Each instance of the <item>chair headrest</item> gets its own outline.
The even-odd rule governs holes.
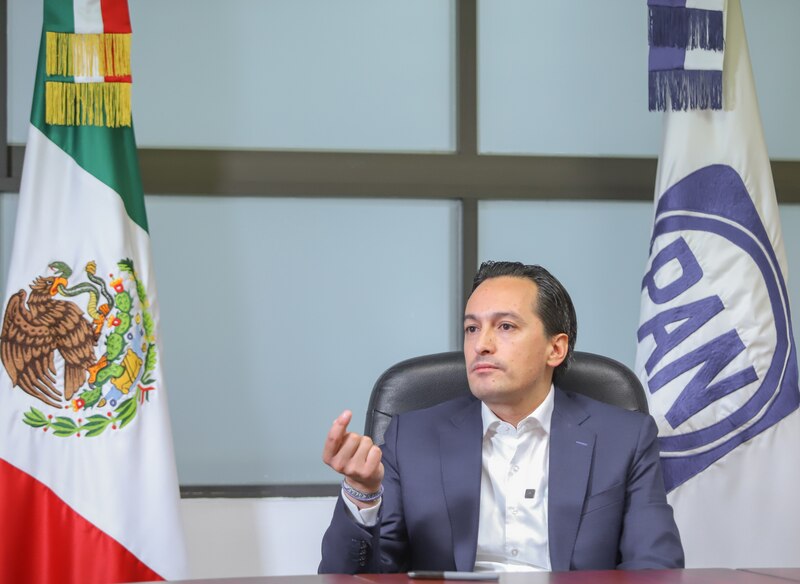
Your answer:
[[[463,353],[456,351],[420,356],[400,362],[387,369],[375,383],[371,395],[366,418],[365,431],[378,444],[382,443],[383,435],[393,415],[417,409],[425,408],[469,393],[469,389]],[[630,369],[618,361],[594,353],[576,352],[569,368],[554,381],[561,390],[577,393],[630,410],[648,412],[646,395],[640,381]]]

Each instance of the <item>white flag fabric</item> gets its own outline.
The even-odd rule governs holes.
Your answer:
[[[650,411],[658,423],[665,481],[686,552],[687,567],[796,567],[800,551],[800,467],[797,454],[800,444],[800,422],[797,357],[787,291],[786,261],[772,176],[761,124],[739,0],[727,1],[722,110],[667,111],[664,115],[664,135],[655,188],[656,205],[649,262],[643,279],[636,370],[649,394]]]
[[[179,504],[179,497],[158,333],[158,311],[143,196],[132,127],[125,125],[131,75],[121,63],[126,54],[130,24],[126,0],[45,0],[44,25],[6,294],[2,306],[0,342],[0,582],[105,583],[188,578]],[[102,70],[86,75],[75,64],[82,55],[92,70],[105,60]],[[58,70],[49,60],[60,55],[71,69]]]

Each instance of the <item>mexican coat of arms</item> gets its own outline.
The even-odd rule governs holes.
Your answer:
[[[98,276],[96,261],[86,263],[82,278],[73,278],[73,269],[67,264],[58,260],[49,264],[50,274],[36,277],[29,286],[30,294],[23,289],[12,295],[7,304],[0,334],[0,357],[14,387],[19,388],[41,404],[24,412],[23,421],[31,427],[51,430],[54,436],[97,436],[110,427],[115,430],[124,428],[135,418],[138,408],[148,400],[155,383],[153,376],[157,355],[153,322],[144,286],[137,276],[132,259],[117,262],[117,274],[110,273],[107,280]],[[63,374],[57,370],[56,354],[63,363]]]

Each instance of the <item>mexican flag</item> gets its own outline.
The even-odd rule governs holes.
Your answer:
[[[177,484],[158,330],[158,310],[143,195],[130,113],[130,21],[126,0],[45,0],[43,29],[12,255],[0,321],[0,582],[102,583],[186,578],[187,574]]]

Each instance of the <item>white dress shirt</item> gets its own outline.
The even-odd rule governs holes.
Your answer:
[[[475,571],[549,571],[551,567],[549,554],[547,504],[550,428],[554,402],[554,392],[552,387],[544,401],[515,427],[499,419],[486,405],[482,404],[483,435],[479,527]],[[380,504],[360,511],[342,492],[344,503],[357,522],[367,526],[376,525]]]
[[[550,429],[554,402],[554,392],[552,387],[544,401],[515,427],[499,419],[486,405],[482,403],[483,439],[479,527],[475,571],[513,571],[550,570],[547,509]]]

